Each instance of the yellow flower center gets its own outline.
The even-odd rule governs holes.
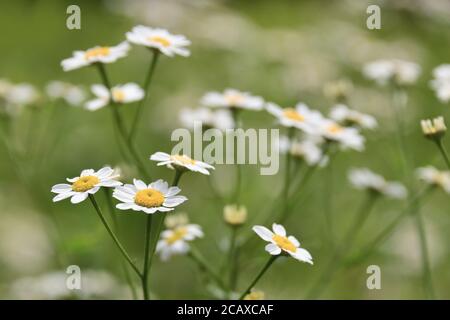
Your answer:
[[[110,53],[110,48],[108,47],[98,47],[96,48],[90,49],[85,52],[85,59],[88,60],[92,58],[104,57],[109,55]]]
[[[76,181],[72,184],[72,190],[76,192],[83,192],[87,191],[91,189],[97,184],[101,181],[95,176],[84,176],[82,177],[81,177]]]
[[[164,47],[169,47],[171,45],[170,41],[166,38],[159,36],[153,36],[148,38],[149,41],[156,42],[160,44]]]
[[[125,94],[123,90],[117,89],[116,89],[112,91],[113,99],[114,101],[119,102],[123,102],[125,98]]]
[[[336,124],[331,124],[327,127],[327,131],[330,133],[335,134],[341,132],[343,129],[344,128]]]
[[[164,195],[159,191],[155,189],[149,188],[150,189],[146,189],[138,191],[135,196],[134,200],[137,205],[149,208],[158,207],[159,207],[164,203],[165,199]]]
[[[283,115],[287,118],[291,120],[301,122],[305,120],[304,116],[297,112],[295,109],[291,108],[287,108],[283,110]]]
[[[295,252],[297,248],[287,237],[285,237],[278,235],[275,234],[272,238],[272,239],[276,244],[278,246],[286,251]]]
[[[170,245],[171,245],[180,240],[184,238],[188,231],[186,227],[180,227],[174,230],[172,235],[166,239],[166,242]]]
[[[226,95],[225,100],[226,98],[227,103],[231,106],[236,106],[240,104],[243,100],[244,99],[241,95],[237,94],[233,94],[229,95]]]
[[[172,155],[171,158],[174,162],[175,161],[182,163],[184,165],[195,165],[196,163],[196,161],[185,155]]]

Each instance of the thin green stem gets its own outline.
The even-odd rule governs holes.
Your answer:
[[[228,260],[229,266],[228,264],[229,276],[229,285],[230,291],[232,288],[232,284],[234,276],[235,253],[236,247],[236,241],[237,229],[234,225],[229,228],[231,229],[230,238],[230,243],[228,255]]]
[[[333,226],[333,164],[330,160],[327,167],[327,172],[324,181],[325,184],[324,189],[324,197],[325,195],[324,204],[325,222],[326,238],[332,247],[334,243]]]
[[[150,85],[155,71],[159,55],[159,50],[153,50],[153,54],[151,62],[146,77],[144,81],[143,87],[145,91],[145,94],[142,100],[140,100],[135,113],[132,124],[130,132],[128,138],[128,142],[131,143],[137,131],[139,122],[143,111],[143,106],[149,94]]]
[[[243,300],[248,293],[250,293],[251,290],[256,284],[259,280],[265,273],[273,263],[279,256],[280,255],[274,255],[273,257],[272,255],[262,269],[251,283],[247,288],[242,294],[239,299],[239,300]]]
[[[436,142],[437,145],[439,150],[443,157],[448,169],[450,169],[450,161],[448,155],[448,154],[445,147],[442,142],[442,139],[437,139]]]
[[[423,284],[425,293],[428,299],[435,299],[435,295],[432,280],[430,262],[425,229],[422,216],[420,212],[417,212],[415,216],[417,225],[420,243],[422,257],[423,279]]]
[[[95,199],[94,195],[90,194],[89,198],[95,210],[106,229],[123,256],[129,264],[139,277],[142,277],[141,273],[132,260],[122,245],[109,225],[104,217],[100,208]]]
[[[148,268],[149,260],[150,246],[152,218],[154,216],[149,214],[148,216],[147,214],[145,243],[144,262],[143,270],[142,283],[142,287],[144,300],[148,300],[149,299],[148,288],[148,282],[149,266]]]

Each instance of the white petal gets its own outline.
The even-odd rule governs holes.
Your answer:
[[[265,246],[265,250],[272,255],[279,255],[281,253],[281,249],[276,245],[272,243],[270,243]]]
[[[272,228],[275,234],[285,237],[286,235],[286,231],[284,227],[282,225],[274,223],[272,226]]]
[[[74,192],[69,192],[65,193],[61,193],[57,195],[53,198],[53,202],[57,202],[68,198],[74,195],[76,193]]]
[[[77,204],[83,201],[88,197],[89,193],[87,192],[85,192],[81,193],[77,193],[71,197],[71,203],[76,204]]]
[[[169,198],[166,198],[163,204],[163,206],[168,207],[174,207],[179,205],[187,200],[187,198],[183,196],[173,196]]]
[[[259,235],[263,240],[268,241],[272,241],[272,238],[274,235],[270,230],[263,226],[258,226],[258,225],[253,227],[253,231]]]
[[[147,189],[147,185],[141,180],[135,179],[133,181],[135,186],[138,190],[142,190]]]
[[[51,192],[56,193],[62,193],[67,192],[72,190],[72,186],[68,184],[57,184],[52,187]]]

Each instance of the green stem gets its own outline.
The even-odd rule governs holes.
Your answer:
[[[279,256],[280,255],[273,255],[275,256],[271,256],[267,262],[259,273],[251,283],[248,287],[242,294],[239,299],[239,300],[243,300],[248,293],[250,293],[251,290],[259,280],[265,273],[273,263]]]
[[[118,239],[115,234],[110,227],[103,215],[101,210],[96,201],[94,195],[90,194],[89,198],[95,210],[106,229],[123,256],[129,264],[139,277],[142,277],[141,273],[132,260]]]
[[[422,259],[423,277],[423,284],[425,293],[428,299],[435,299],[435,295],[432,280],[430,263],[429,259],[429,255],[426,237],[426,234],[422,216],[420,212],[417,212],[415,216],[417,225],[420,243]]]
[[[229,268],[229,286],[231,292],[233,286],[234,270],[235,259],[236,241],[237,228],[235,226],[231,226],[230,243],[228,255]]]
[[[435,140],[439,150],[443,157],[448,169],[450,169],[450,161],[448,155],[448,154],[445,147],[442,142],[442,139]]]
[[[333,226],[333,171],[333,163],[330,161],[328,164],[326,176],[324,180],[325,184],[324,189],[324,193],[325,197],[324,202],[325,207],[324,210],[325,216],[326,234],[326,238],[332,247],[334,243]]]
[[[151,232],[152,219],[153,215],[148,214],[150,215],[147,215],[146,230],[145,242],[144,263],[143,270],[142,283],[142,287],[144,300],[148,300],[149,299],[148,288],[148,282],[149,266],[148,268],[149,259]]]
[[[143,111],[143,106],[149,94],[150,85],[153,78],[159,55],[159,50],[153,50],[153,56],[146,77],[144,81],[143,87],[145,91],[145,94],[142,100],[140,100],[135,113],[132,124],[130,132],[128,136],[128,142],[131,143],[136,133],[138,126],[139,120],[141,119],[141,115]]]

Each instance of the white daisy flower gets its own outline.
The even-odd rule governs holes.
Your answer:
[[[70,197],[73,204],[79,203],[85,200],[90,195],[94,194],[102,187],[116,187],[123,184],[115,179],[119,178],[111,167],[104,167],[96,172],[92,169],[86,169],[81,172],[80,176],[69,179],[66,180],[72,184],[57,184],[52,187],[51,192],[58,194],[53,199],[54,202],[60,201]]]
[[[366,114],[360,112],[349,108],[343,104],[338,104],[333,106],[330,113],[330,118],[334,120],[343,125],[352,126],[356,125],[358,127],[368,129],[372,129],[376,128],[378,124],[376,120],[373,116]]]
[[[169,229],[173,229],[179,226],[181,226],[189,224],[189,220],[188,216],[185,212],[181,212],[179,213],[173,214],[166,216],[165,220],[164,221],[165,226]]]
[[[440,116],[433,119],[425,119],[420,122],[422,130],[424,136],[430,139],[441,139],[445,134],[447,130],[444,119],[442,116]]]
[[[441,171],[432,166],[428,166],[426,167],[418,168],[416,171],[417,176],[419,179],[432,186],[437,186],[442,188],[445,192],[450,193],[450,171]]]
[[[358,189],[365,190],[370,190],[384,195],[393,198],[401,199],[407,197],[407,191],[405,187],[400,183],[396,182],[390,182],[386,181],[383,177],[373,172],[366,168],[356,168],[350,170],[348,176],[349,180],[354,187]]]
[[[421,68],[418,64],[411,62],[398,59],[391,59],[389,60],[378,60],[371,62],[367,64],[363,67],[363,74],[368,78],[377,82],[378,84],[383,85],[387,84],[391,81],[399,85],[409,85],[414,84],[417,80],[421,72]]]
[[[433,73],[434,79],[430,81],[430,86],[434,89],[437,96],[440,101],[446,103],[450,101],[450,64],[444,64],[434,68]]]
[[[286,153],[288,152],[294,157],[302,159],[310,166],[314,166],[320,162],[320,166],[322,167],[326,165],[328,161],[328,156],[324,156],[321,148],[317,140],[312,137],[308,137],[307,139],[299,140],[297,139],[291,140],[286,136],[281,136],[279,140],[279,147],[281,153]]]
[[[68,103],[70,105],[75,106],[79,106],[86,99],[86,95],[84,90],[80,87],[66,82],[55,80],[56,81],[51,81],[47,84],[45,89],[46,93],[52,100],[61,99]]]
[[[73,52],[73,56],[62,61],[61,65],[64,71],[69,71],[73,70],[96,63],[112,63],[126,56],[131,46],[125,41],[116,46],[97,46],[89,49],[85,51],[78,50]]]
[[[10,104],[20,106],[33,105],[39,100],[40,96],[38,91],[33,85],[26,83],[21,83],[17,84],[13,84],[5,94],[5,100]]]
[[[263,109],[264,103],[264,99],[258,96],[254,96],[247,92],[243,92],[233,89],[226,89],[223,93],[217,92],[209,92],[204,95],[201,99],[201,104],[208,107],[236,108],[242,109],[255,110],[259,110]]]
[[[143,99],[145,94],[143,89],[138,85],[134,83],[128,83],[121,85],[117,85],[111,88],[113,102],[121,104],[135,102]],[[108,89],[103,85],[99,84],[91,85],[91,92],[98,98],[85,102],[85,108],[91,111],[95,111],[106,106],[110,104],[110,94]]]
[[[200,226],[196,224],[189,224],[181,226],[175,227],[174,229],[170,229],[166,230],[161,233],[161,239],[157,242],[156,252],[160,254],[161,260],[166,261],[173,255],[179,255],[185,254],[189,251],[190,247],[188,242],[193,241],[194,239],[203,237],[203,232]]]
[[[176,169],[187,170],[185,169],[195,172],[199,172],[208,176],[211,173],[207,170],[214,170],[214,167],[204,162],[192,159],[185,155],[172,155],[162,152],[157,152],[150,156],[150,160],[158,162],[158,166],[166,165],[168,167],[172,169]]]
[[[323,119],[320,123],[316,128],[316,133],[327,141],[336,142],[344,149],[350,148],[361,152],[364,148],[365,138],[361,135],[357,129],[350,127],[345,127],[340,125],[334,121],[327,119]]]
[[[268,103],[266,106],[267,111],[273,115],[279,120],[280,124],[286,127],[294,127],[300,129],[307,133],[311,133],[315,132],[316,125],[322,121],[323,117],[321,113],[317,111],[308,109],[308,106],[302,103],[298,103],[295,108],[283,108],[273,103]]]
[[[191,43],[184,35],[176,35],[170,34],[167,30],[158,28],[152,28],[140,25],[134,27],[131,32],[126,33],[127,40],[131,43],[144,46],[158,50],[165,55],[171,57],[178,55],[186,57],[190,55],[189,50],[185,47],[190,45]]]
[[[225,222],[232,226],[239,226],[245,223],[247,219],[247,209],[245,206],[241,205],[241,206],[235,204],[225,205],[223,212],[223,215]]]
[[[141,180],[134,179],[133,184],[126,184],[122,186],[118,186],[113,193],[113,197],[122,202],[116,205],[116,208],[123,210],[127,210],[142,211],[148,214],[152,214],[159,211],[164,212],[172,211],[177,206],[181,204],[187,200],[187,198],[177,194],[182,190],[177,187],[169,187],[168,183],[160,179],[148,185],[147,185]]]
[[[185,108],[180,111],[180,121],[182,125],[190,129],[193,129],[196,122],[200,122],[203,127],[217,128],[217,129],[225,131],[226,129],[230,129],[234,128],[234,121],[229,111],[227,110],[212,110],[208,108],[201,108],[193,109]]]
[[[257,225],[253,227],[253,231],[260,237],[264,240],[271,243],[265,246],[265,250],[272,255],[278,255],[282,253],[289,254],[294,258],[301,261],[313,264],[312,257],[310,253],[306,250],[300,247],[300,242],[293,236],[286,236],[286,230],[282,225],[274,223],[272,226],[273,232],[266,227]]]

